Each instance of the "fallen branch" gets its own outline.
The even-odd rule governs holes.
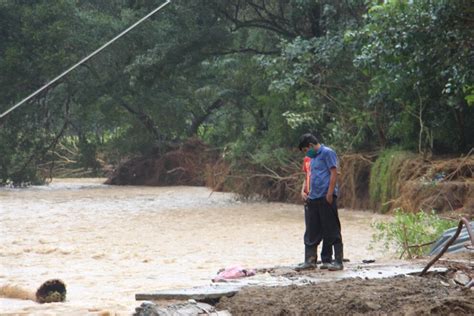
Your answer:
[[[471,155],[474,151],[474,148],[471,148],[471,149],[456,169],[455,171],[454,171],[443,179],[442,181],[450,181],[462,167],[466,161]]]
[[[467,230],[471,240],[472,245],[474,246],[474,237],[472,232],[471,229],[469,221],[466,218],[462,217],[461,218],[459,222],[458,227],[455,233],[450,240],[448,240],[443,248],[438,254],[438,255],[429,262],[419,275],[420,276],[421,276],[425,275],[429,268],[442,256],[458,237],[462,229],[462,226],[465,225],[466,229]]]
[[[168,174],[173,173],[177,171],[186,171],[185,168],[181,167],[177,167],[175,168],[174,168],[170,170],[169,169],[166,173]]]
[[[429,242],[422,244],[408,246],[408,248],[419,248],[427,246],[432,244],[436,242],[434,241],[430,241],[432,242]]]

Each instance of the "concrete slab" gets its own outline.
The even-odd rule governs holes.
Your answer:
[[[135,300],[149,300],[153,301],[160,300],[188,300],[192,299],[198,301],[202,301],[219,299],[222,297],[229,297],[235,295],[239,290],[241,286],[215,285],[211,285],[207,286],[196,287],[187,289],[167,290],[163,290],[150,293],[139,293],[135,295]]]

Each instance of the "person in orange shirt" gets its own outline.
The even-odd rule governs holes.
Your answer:
[[[317,267],[317,248],[322,239],[321,223],[318,215],[309,211],[307,201],[310,190],[311,162],[312,157],[306,153],[308,148],[300,148],[300,151],[305,152],[302,169],[305,174],[301,192],[301,196],[304,202],[305,226],[304,240],[305,248],[305,255],[304,262],[297,266],[296,270],[301,270],[315,268]],[[321,252],[321,258],[322,264],[319,269],[327,269],[331,265],[332,257],[332,247],[323,241],[323,246]]]

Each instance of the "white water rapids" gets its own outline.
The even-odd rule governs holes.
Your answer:
[[[302,261],[304,249],[302,239],[304,228],[303,206],[292,204],[236,201],[233,194],[212,192],[204,187],[143,187],[102,185],[103,179],[57,179],[48,186],[20,189],[0,188],[0,314],[24,314],[69,315],[99,314],[108,313],[129,314],[141,303],[134,300],[134,294],[165,289],[174,289],[208,284],[218,269],[235,264],[251,268],[295,264]],[[353,261],[369,258],[382,259],[385,254],[367,250],[372,235],[371,220],[383,217],[372,213],[340,210],[346,256]],[[65,303],[39,304],[32,301],[8,298],[15,289],[24,288],[33,291],[43,282],[57,277],[67,284],[67,299]]]

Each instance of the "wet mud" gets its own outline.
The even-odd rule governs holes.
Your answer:
[[[234,315],[394,315],[472,315],[474,311],[474,291],[463,287],[443,284],[441,279],[437,277],[427,278],[412,276],[397,276],[386,279],[370,279],[354,278],[346,279],[335,282],[327,282],[302,286],[272,287],[248,287],[243,289],[233,297],[227,298],[222,298],[217,306],[217,310],[228,310]]]

